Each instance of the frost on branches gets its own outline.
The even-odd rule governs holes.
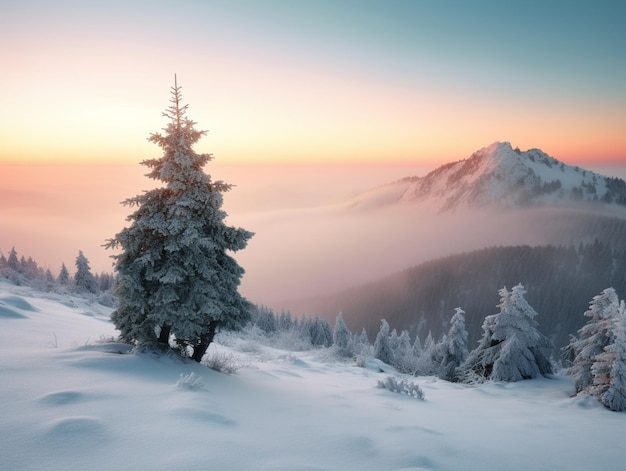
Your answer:
[[[576,394],[588,394],[597,398],[608,408],[615,411],[621,411],[626,410],[626,311],[624,301],[620,301],[614,289],[608,287],[601,294],[594,297],[589,308],[584,314],[589,318],[586,324],[578,331],[579,337],[573,337],[570,343],[564,350],[573,357],[568,373],[575,378]]]
[[[537,323],[534,318],[537,314],[524,298],[525,290],[523,285],[519,284],[509,291],[505,288],[500,289],[501,301],[499,305],[500,313],[486,317],[483,326],[484,333],[478,347],[471,352],[464,366],[464,371],[466,378],[475,380],[486,379],[511,382],[534,378],[538,376],[552,373],[552,369],[547,353],[553,347],[551,342],[536,329]]]
[[[127,200],[122,204],[137,209],[126,219],[131,223],[107,243],[108,248],[121,249],[121,254],[113,256],[118,277],[119,307],[111,316],[123,339],[142,345],[170,345],[171,340],[185,353],[190,348],[192,358],[199,363],[219,328],[239,328],[249,319],[250,303],[238,293],[238,287],[244,271],[228,253],[244,249],[253,233],[240,228],[230,227],[223,223],[227,213],[222,210],[223,194],[232,186],[221,181],[214,182],[201,168],[214,157],[210,154],[196,154],[191,147],[207,132],[195,130],[195,123],[186,117],[187,105],[181,106],[181,88],[175,83],[171,91],[171,106],[162,114],[170,120],[163,134],[153,133],[148,140],[162,147],[163,157],[140,162],[151,170],[147,176],[165,185]]]

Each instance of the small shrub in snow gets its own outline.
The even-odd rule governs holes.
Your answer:
[[[181,373],[179,379],[176,384],[179,389],[196,390],[200,390],[204,389],[204,384],[200,377],[193,372],[186,375]]]
[[[386,389],[392,392],[403,394],[413,397],[417,399],[424,400],[425,398],[424,394],[420,387],[416,384],[412,382],[408,382],[405,378],[400,381],[396,380],[395,378],[390,376],[383,381],[378,380],[377,387],[379,388]]]
[[[202,363],[211,369],[218,372],[228,374],[233,374],[241,368],[248,365],[240,358],[229,352],[215,351],[205,357]]]

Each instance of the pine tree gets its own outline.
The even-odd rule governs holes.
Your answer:
[[[422,350],[417,360],[417,372],[421,375],[432,375],[437,373],[439,367],[439,363],[434,363],[437,356],[437,345],[430,330],[424,342]]]
[[[458,381],[458,369],[466,359],[468,355],[468,349],[467,345],[468,339],[468,334],[465,327],[465,322],[464,311],[458,306],[450,322],[451,326],[446,341],[443,352],[443,357],[440,370],[440,377],[445,380],[453,382]]]
[[[501,297],[499,307],[500,313],[486,317],[483,326],[484,333],[478,347],[470,353],[466,362],[462,368],[466,380],[477,378],[490,379],[498,381],[518,381],[552,373],[551,364],[546,353],[553,347],[551,342],[536,329],[537,323],[534,319],[538,313],[526,302],[524,295],[526,292],[523,285],[519,284],[510,291],[503,287],[499,292]]]
[[[345,323],[341,312],[337,317],[333,333],[333,343],[339,354],[343,356],[350,356],[350,351],[351,339],[352,335]]]
[[[394,366],[399,372],[410,374],[414,374],[417,368],[417,358],[414,354],[409,333],[407,330],[403,330],[397,338],[394,344]]]
[[[488,354],[488,352],[493,352],[489,349],[497,343],[493,339],[493,334],[496,324],[497,314],[485,316],[482,326],[483,334],[476,348],[470,352],[465,362],[462,364],[460,369],[462,373],[463,381],[468,382],[478,382],[483,381],[491,375],[493,364],[493,359]]]
[[[624,301],[621,301],[617,319],[615,325],[615,338],[613,343],[605,347],[605,354],[611,361],[611,367],[609,372],[609,376],[606,388],[600,397],[601,402],[607,407],[614,411],[621,411],[626,410],[626,310]]]
[[[390,337],[390,327],[388,323],[385,319],[382,319],[380,328],[374,343],[374,357],[389,365],[394,364],[394,353],[390,345],[389,339]]]
[[[619,300],[614,288],[607,288],[600,294],[594,297],[590,303],[589,309],[583,314],[590,319],[578,332],[579,336],[571,341],[567,349],[573,353],[574,357],[573,363],[567,373],[574,378],[576,393],[587,391],[593,386],[593,379],[592,366],[597,356],[603,353],[606,346],[611,342],[612,328],[611,324],[617,315],[619,307]]]
[[[527,303],[524,296],[526,292],[522,284],[517,284],[507,296],[506,288],[500,291],[503,297],[500,311],[492,338],[500,342],[496,347],[499,351],[498,356],[494,363],[491,379],[498,381],[518,381],[552,373],[551,363],[546,355],[553,347],[552,343],[536,329],[537,323],[534,319],[537,315],[536,311]]]
[[[195,123],[186,117],[187,105],[182,105],[181,89],[174,81],[169,108],[162,114],[170,120],[163,133],[150,134],[149,140],[161,147],[164,153],[161,158],[140,162],[151,170],[147,176],[166,185],[126,200],[125,205],[138,208],[127,219],[131,224],[109,241],[106,247],[121,250],[121,254],[113,256],[118,277],[116,290],[120,305],[111,316],[123,339],[145,345],[159,344],[168,346],[172,336],[183,352],[192,349],[191,357],[199,363],[219,328],[240,328],[249,320],[251,304],[239,294],[238,287],[244,271],[227,252],[242,250],[254,233],[226,225],[224,221],[227,215],[222,209],[223,193],[231,189],[231,185],[213,179],[201,169],[214,157],[209,154],[197,154],[191,147],[207,132],[195,130]]]
[[[17,256],[17,253],[14,247],[12,247],[7,261],[8,265],[9,268],[17,272],[21,271],[20,270],[20,263]]]
[[[64,263],[63,262],[59,273],[58,280],[59,284],[65,286],[69,283],[70,276],[68,271]]]
[[[77,270],[74,276],[76,288],[94,294],[98,292],[98,287],[93,274],[91,272],[88,260],[80,250],[76,260],[76,266]]]

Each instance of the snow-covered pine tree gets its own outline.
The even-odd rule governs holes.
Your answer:
[[[534,319],[538,313],[527,303],[524,297],[525,292],[523,285],[519,284],[509,292],[505,287],[499,291],[501,298],[499,306],[501,313],[486,317],[483,326],[484,333],[477,349],[470,353],[466,362],[462,368],[466,380],[472,380],[477,377],[499,381],[518,381],[552,373],[552,368],[548,356],[549,350],[553,348],[552,343],[536,329],[537,323]]]
[[[62,263],[58,278],[58,283],[63,286],[65,286],[69,283],[70,277],[69,273],[64,263]]]
[[[604,352],[604,348],[610,343],[612,334],[612,322],[616,318],[619,308],[619,300],[614,288],[607,288],[600,294],[594,297],[590,303],[589,309],[583,314],[590,319],[578,332],[578,338],[573,338],[567,348],[574,356],[573,362],[567,373],[575,379],[576,394],[587,390],[593,386],[593,378],[592,367],[596,357]]]
[[[394,364],[394,353],[390,345],[390,327],[388,323],[385,319],[382,319],[380,328],[374,343],[374,357],[389,365]]]
[[[75,284],[78,290],[94,294],[98,292],[98,286],[90,268],[88,260],[80,250],[75,262],[77,270],[74,276]]]
[[[17,272],[21,271],[20,270],[20,264],[15,247],[12,247],[7,262],[9,268]]]
[[[350,356],[351,354],[350,350],[352,334],[345,324],[342,313],[339,313],[336,320],[335,326],[333,332],[333,344],[339,355],[344,356]]]
[[[600,397],[601,402],[608,408],[614,411],[621,411],[626,410],[626,308],[623,300],[621,301],[619,310],[615,325],[615,333],[614,342],[606,347],[604,353],[598,356],[606,355],[611,361],[611,366],[607,386],[605,390]]]
[[[536,329],[537,323],[534,319],[537,315],[536,311],[529,305],[524,296],[526,291],[521,283],[512,288],[510,294],[504,287],[501,291],[502,301],[500,305],[501,311],[497,319],[492,339],[498,342],[493,348],[497,350],[497,357],[493,364],[493,370],[490,378],[497,381],[517,381],[553,373],[548,353],[553,347],[552,342],[544,336]]]
[[[350,351],[357,357],[357,361],[364,361],[364,359],[373,356],[372,347],[366,332],[365,328],[362,328],[361,333],[357,335],[353,335],[351,339]]]
[[[451,382],[455,382],[459,380],[458,373],[458,369],[466,359],[468,355],[468,349],[467,345],[468,339],[468,334],[465,327],[465,312],[458,306],[450,322],[451,326],[447,336],[443,351],[443,356],[440,369],[440,378]]]
[[[417,356],[414,355],[409,332],[407,330],[403,330],[394,343],[394,366],[400,373],[413,374],[417,371]]]
[[[496,323],[497,314],[486,316],[482,324],[483,334],[476,348],[469,353],[465,362],[461,365],[460,372],[463,382],[471,383],[484,381],[491,375],[493,364],[493,360],[489,354],[494,352],[490,348],[496,343],[492,338]]]
[[[175,81],[169,108],[162,114],[170,120],[163,133],[150,134],[149,140],[163,148],[163,157],[140,162],[151,170],[147,176],[166,185],[126,200],[123,204],[138,208],[126,219],[132,223],[108,242],[107,248],[121,249],[121,253],[113,256],[118,277],[117,291],[119,306],[111,316],[123,339],[145,345],[156,344],[169,345],[170,337],[185,351],[190,347],[193,359],[199,363],[219,328],[238,328],[248,321],[251,304],[237,292],[244,271],[227,252],[244,249],[254,233],[225,225],[226,212],[222,210],[223,193],[231,189],[231,185],[218,181],[214,182],[202,169],[213,157],[209,154],[197,154],[191,147],[207,132],[195,130],[195,123],[186,117],[187,105],[182,105],[181,89]]]
[[[435,341],[431,331],[430,330],[424,341],[422,350],[416,362],[417,367],[416,370],[416,374],[421,375],[432,375],[437,373],[440,364],[434,362],[437,356],[437,344]]]
[[[254,307],[251,311],[251,319],[252,323],[262,330],[267,334],[271,334],[277,332],[277,324],[276,317],[273,311],[269,308],[261,305]]]

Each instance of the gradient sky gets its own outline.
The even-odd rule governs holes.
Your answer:
[[[385,1],[360,0],[98,1],[12,1],[0,0],[0,162],[108,162],[131,163],[159,155],[159,149],[144,138],[166,125],[160,113],[167,107],[173,77],[176,72],[191,118],[210,133],[195,150],[212,152],[227,162],[405,162],[442,163],[463,158],[496,140],[507,141],[523,149],[538,147],[566,163],[613,161],[626,162],[626,3],[622,1]]]

